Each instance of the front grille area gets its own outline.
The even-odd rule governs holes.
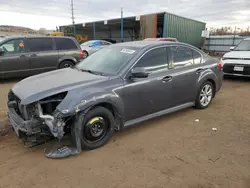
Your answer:
[[[224,64],[223,67],[223,71],[224,73],[235,74],[250,75],[250,65],[240,64]],[[243,66],[244,68],[244,70],[242,71],[234,71],[234,67],[235,65],[238,66]]]

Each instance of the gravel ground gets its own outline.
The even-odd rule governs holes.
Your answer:
[[[26,187],[41,188],[47,187],[74,188],[114,187],[129,188],[151,187],[188,188],[250,188],[250,182],[250,112],[249,108],[250,104],[250,80],[236,79],[226,79],[221,90],[208,109],[203,110],[189,109],[170,115],[145,122],[116,134],[108,144],[96,150],[83,152],[77,156],[61,160],[52,160],[44,158],[44,149],[56,143],[49,143],[30,149],[24,149],[22,143],[11,133],[0,137],[0,187]],[[1,83],[0,92],[0,127],[6,126],[6,101],[7,93],[14,82]],[[212,128],[218,128],[215,133]],[[194,121],[199,118],[199,122]]]

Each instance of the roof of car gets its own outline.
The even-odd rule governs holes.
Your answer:
[[[113,44],[114,47],[114,45],[117,46],[127,46],[139,48],[150,47],[159,46],[165,44],[180,44],[180,43],[169,41],[134,41],[130,42],[126,42]]]
[[[73,37],[63,36],[7,36],[2,38],[7,39],[23,38],[71,38]]]

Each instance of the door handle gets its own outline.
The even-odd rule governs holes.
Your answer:
[[[32,54],[31,57],[37,57],[37,54]]]
[[[172,76],[167,76],[162,79],[162,81],[165,82],[163,83],[168,82],[172,80]]]
[[[199,74],[205,70],[205,69],[200,68],[196,70],[196,74]]]

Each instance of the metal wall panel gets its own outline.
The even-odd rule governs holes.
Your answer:
[[[149,15],[144,15],[140,17],[140,23],[141,29],[140,27],[141,33],[141,35],[142,39],[147,38],[155,38],[157,35],[157,14],[151,14]]]
[[[177,38],[180,42],[184,42],[195,46],[200,48],[202,45],[203,40],[201,36],[202,30],[205,30],[206,25],[205,23],[190,19],[179,16],[173,14],[167,13],[165,13],[165,24],[166,24],[164,28],[166,28],[165,34],[166,32],[166,37],[170,37]]]

